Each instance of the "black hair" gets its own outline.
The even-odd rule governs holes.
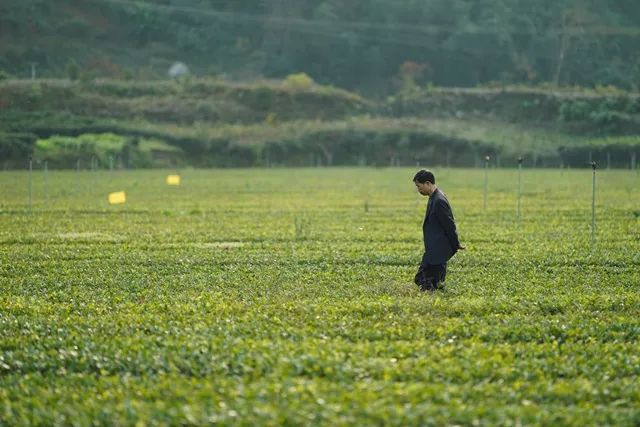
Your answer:
[[[431,182],[429,183],[435,184],[435,177],[433,173],[431,171],[423,169],[417,172],[413,179],[414,182],[419,182],[417,183],[423,184],[426,182]]]

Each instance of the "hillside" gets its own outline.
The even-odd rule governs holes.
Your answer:
[[[638,95],[612,91],[551,91],[531,88],[465,89],[432,88],[379,101],[368,100],[346,91],[295,80],[238,83],[212,79],[187,79],[179,81],[130,82],[109,80],[73,82],[67,80],[9,81],[0,84],[0,153],[5,167],[22,167],[30,154],[61,167],[73,167],[77,157],[87,166],[95,156],[101,167],[108,167],[110,156],[128,159],[122,167],[165,166],[169,165],[222,166],[411,165],[418,163],[457,166],[480,166],[488,154],[494,166],[514,165],[522,155],[527,165],[585,167],[590,159],[617,167],[632,167],[638,154],[640,101]],[[86,134],[113,134],[126,138],[105,152],[101,143],[90,144],[87,139],[45,141],[54,135],[78,137]],[[135,163],[133,156],[142,140],[144,146],[152,139],[158,159]],[[56,155],[38,149],[38,141],[45,146],[61,144]],[[160,150],[159,143],[179,149]]]
[[[631,90],[640,88],[640,53],[637,48],[640,37],[640,5],[631,1],[605,0],[586,2],[567,0],[512,1],[496,0],[481,2],[449,0],[374,2],[363,0],[342,1],[258,0],[231,1],[189,0],[3,0],[0,4],[0,74],[7,73],[16,78],[29,78],[33,64],[38,78],[59,78],[67,76],[73,68],[87,77],[154,79],[164,77],[175,60],[185,62],[197,77],[223,76],[235,80],[270,78],[282,79],[291,74],[304,72],[320,83],[348,89],[370,97],[384,97],[409,84],[455,87],[473,87],[491,83],[536,85],[551,82],[557,85],[594,87],[598,85],[612,85]]]

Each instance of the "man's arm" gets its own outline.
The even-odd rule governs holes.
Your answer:
[[[440,199],[435,204],[434,214],[438,222],[441,226],[450,243],[454,253],[460,249],[463,249],[460,244],[458,235],[456,229],[456,227],[451,209],[448,203],[444,200]]]

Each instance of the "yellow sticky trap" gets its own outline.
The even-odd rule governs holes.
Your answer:
[[[124,190],[120,192],[116,192],[110,193],[108,195],[108,200],[109,204],[122,204],[126,202],[126,198]]]
[[[180,185],[180,176],[178,175],[168,175],[166,178],[166,183],[169,185]]]

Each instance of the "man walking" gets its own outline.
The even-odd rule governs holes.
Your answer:
[[[452,211],[445,194],[437,188],[434,174],[427,170],[419,170],[413,179],[419,194],[429,197],[426,214],[423,224],[423,234],[425,250],[419,269],[414,280],[423,292],[428,291],[432,292],[443,287],[441,283],[445,281],[447,261],[459,250],[464,250],[459,241]]]

